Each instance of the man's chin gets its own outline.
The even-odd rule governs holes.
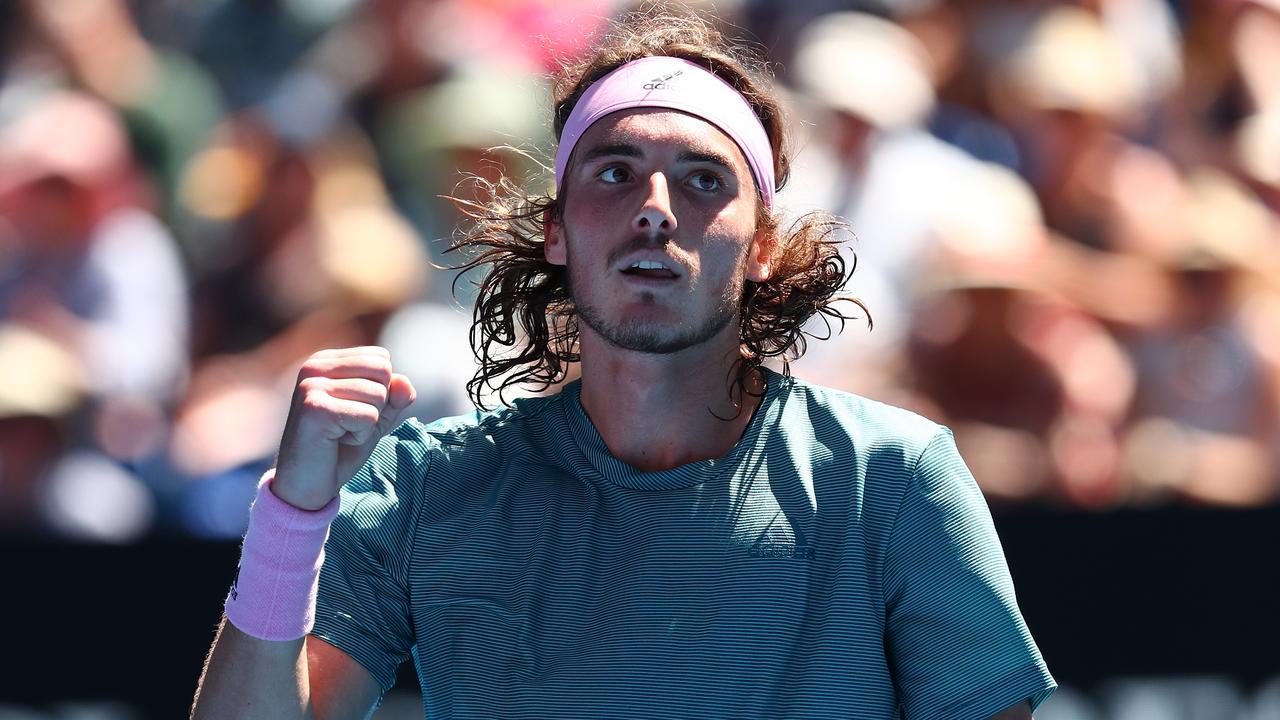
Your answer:
[[[688,313],[681,315],[672,308],[653,305],[616,307],[609,317],[599,307],[579,302],[577,312],[582,325],[610,346],[620,350],[657,355],[667,355],[683,351],[710,341],[723,331],[735,318],[734,307],[727,304],[702,317],[691,317]]]
[[[618,349],[648,354],[669,354],[681,351],[695,344],[697,340],[686,337],[670,328],[662,328],[646,323],[610,328],[599,334],[610,345]]]
[[[683,323],[667,323],[651,320],[632,320],[615,324],[593,322],[596,318],[583,318],[588,326],[609,345],[617,349],[645,354],[666,355],[677,353],[710,341],[724,329],[731,317],[724,318],[716,317],[698,327],[691,327]]]

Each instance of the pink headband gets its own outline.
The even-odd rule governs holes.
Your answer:
[[[710,122],[735,141],[748,162],[766,208],[772,209],[774,194],[774,170],[772,150],[765,130],[746,99],[731,86],[707,70],[689,61],[671,57],[653,56],[638,59],[623,65],[596,81],[582,94],[565,124],[555,159],[556,184],[559,189],[571,155],[577,143],[590,126],[608,114],[632,108],[667,108],[687,113]]]

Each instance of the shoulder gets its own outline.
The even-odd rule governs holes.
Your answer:
[[[847,392],[792,378],[781,378],[777,400],[781,409],[777,414],[768,460],[771,476],[796,477],[812,484],[814,500],[822,512],[837,518],[844,527],[859,527],[859,542],[875,565],[886,556],[904,499],[916,493],[921,473],[934,464],[928,459],[939,451],[937,446],[950,441],[949,431],[943,426],[909,410]]]
[[[785,428],[807,427],[813,438],[821,444],[847,444],[864,455],[895,455],[906,461],[914,461],[940,436],[949,436],[949,431],[943,426],[914,412],[853,393],[815,384],[792,377],[780,378],[782,410],[781,426]]]
[[[553,396],[517,399],[512,406],[442,418],[426,423],[417,418],[406,420],[380,441],[361,470],[343,488],[343,514],[368,514],[370,518],[396,515],[411,519],[428,506],[438,511],[467,504],[468,499],[485,494],[503,475],[502,470],[515,459],[529,458],[535,452],[546,453],[539,445],[559,396]]]
[[[550,426],[556,425],[562,415],[558,412],[562,397],[559,393],[545,396],[518,398],[510,405],[487,411],[477,409],[460,415],[441,418],[426,424],[418,420],[409,421],[414,425],[412,429],[426,449],[437,459],[464,457],[481,457],[536,443],[539,436]]]
[[[932,474],[938,459],[958,460],[950,430],[944,426],[912,411],[849,392],[818,385],[793,378],[783,378],[780,396],[782,406],[777,433],[788,440],[790,454],[803,454],[816,472],[853,484],[866,494],[866,502],[884,502],[883,511],[891,513],[910,486],[920,482],[921,474]]]
[[[456,505],[460,507],[477,497],[487,496],[495,485],[510,477],[512,468],[519,466],[557,464],[555,449],[557,439],[564,435],[564,414],[560,407],[562,395],[556,394],[515,399],[512,405],[486,411],[478,410],[425,423],[415,419],[405,423],[396,432],[412,446],[412,451],[418,458],[422,488],[431,495],[433,507],[442,511]]]
[[[950,442],[950,432],[943,426],[916,413],[851,393],[792,378],[780,378],[776,415],[768,443],[770,467],[813,478],[816,490],[830,500],[845,498],[832,507],[846,505],[873,525],[888,527],[908,489],[918,483],[921,470],[933,464],[927,459],[942,450],[939,446]]]

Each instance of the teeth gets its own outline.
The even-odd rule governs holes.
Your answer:
[[[645,260],[636,262],[631,265],[631,269],[646,269],[650,270],[663,269],[667,269],[663,263],[655,261],[649,261]]]

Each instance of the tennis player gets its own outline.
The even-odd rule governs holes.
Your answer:
[[[946,429],[911,413],[773,372],[762,360],[801,351],[799,327],[816,313],[842,318],[833,304],[846,277],[828,218],[808,217],[783,230],[774,198],[789,168],[781,116],[764,74],[714,31],[695,19],[651,16],[620,22],[589,59],[565,68],[555,87],[555,197],[527,196],[506,180],[491,205],[472,208],[473,224],[459,245],[488,270],[477,301],[474,345],[482,364],[470,391],[563,381],[569,363],[581,360],[581,378],[551,394],[429,424],[399,419],[415,392],[383,349],[367,347],[318,352],[302,366],[277,464],[259,486],[239,570],[192,709],[197,718],[363,718],[379,705],[403,661],[414,659],[428,718],[1026,718],[1056,687],[1025,625],[987,507]]]

